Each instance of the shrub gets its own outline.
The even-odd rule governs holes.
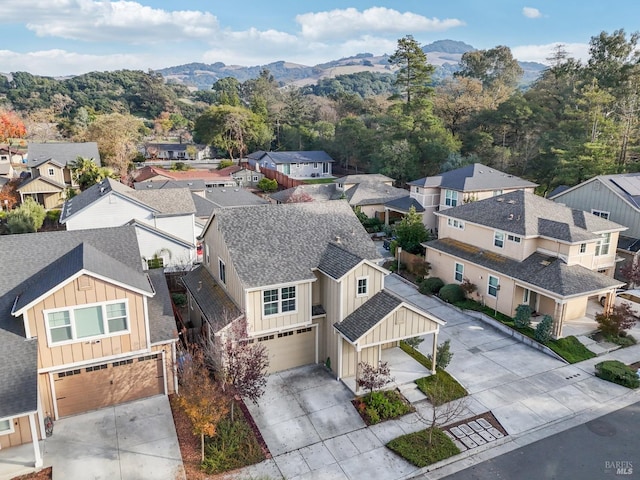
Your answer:
[[[623,331],[632,328],[636,322],[634,315],[631,308],[628,304],[620,304],[613,307],[610,313],[601,313],[596,315],[595,319],[599,326],[600,330],[604,336],[620,336]]]
[[[450,340],[447,340],[441,344],[437,346],[436,361],[436,368],[445,369],[449,364],[454,354],[450,350]],[[428,362],[432,362],[432,355],[426,355]]]
[[[405,339],[406,344],[413,348],[413,349],[417,349],[420,344],[424,341],[424,337],[420,337],[416,336],[418,337],[413,337]]]
[[[260,179],[256,186],[258,186],[256,187],[264,192],[274,192],[278,189],[278,184],[276,180],[274,179],[272,180],[265,177],[261,179]]]
[[[544,315],[543,319],[537,324],[535,331],[534,336],[537,341],[544,344],[550,340],[551,336],[552,329],[553,323],[553,318],[549,315]]]
[[[420,293],[425,294],[437,294],[444,285],[444,282],[440,278],[436,277],[429,277],[423,281],[420,285],[419,289]]]
[[[529,327],[531,322],[531,317],[532,311],[531,307],[527,304],[521,304],[517,306],[514,319],[514,323],[517,328],[522,328]]]
[[[358,399],[356,404],[359,411],[364,414],[366,422],[371,425],[390,419],[404,415],[413,411],[412,407],[400,393],[394,390],[381,391],[373,392]]]
[[[595,365],[596,372],[596,376],[605,380],[630,388],[638,388],[640,385],[640,379],[635,371],[621,362],[616,360],[610,360],[601,362]]]
[[[408,461],[421,468],[445,459],[457,454],[460,452],[451,439],[444,434],[441,430],[435,429],[431,434],[429,429],[428,429],[404,435],[390,441],[386,446]],[[429,445],[429,439],[431,439],[431,443]]]
[[[390,373],[390,370],[387,362],[379,362],[378,366],[376,367],[365,362],[361,362],[357,365],[360,371],[360,375],[357,380],[357,386],[368,390],[370,393],[383,387],[394,380]]]
[[[461,301],[465,299],[465,294],[460,285],[451,283],[443,286],[440,290],[438,294],[441,299],[449,303],[455,303]]]
[[[182,306],[186,304],[187,300],[187,298],[186,294],[178,293],[173,293],[171,295],[173,302],[176,306]]]
[[[477,285],[473,284],[468,278],[463,278],[463,282],[461,283],[461,287],[465,293],[466,296],[468,297],[474,292],[477,290]]]
[[[569,336],[555,340],[549,340],[546,345],[563,358],[570,363],[575,363],[595,357],[596,354],[587,349],[575,336]]]

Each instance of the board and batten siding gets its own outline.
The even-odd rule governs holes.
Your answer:
[[[40,176],[56,182],[63,185],[66,183],[65,178],[64,171],[58,166],[47,162],[37,167],[37,170]],[[54,174],[49,176],[49,169],[53,169]]]
[[[320,358],[326,361],[329,357],[334,376],[338,378],[338,363],[340,338],[333,326],[334,323],[343,320],[340,317],[341,293],[341,285],[334,279],[319,272],[315,274],[319,277],[318,283],[320,283],[321,292],[320,301],[326,312],[326,316],[321,325],[325,334],[319,337],[324,339],[323,345],[320,346]]]
[[[591,210],[606,211],[610,213],[609,220],[629,228],[623,232],[624,236],[635,238],[640,238],[640,212],[632,207],[598,179],[593,181],[580,186],[553,199],[554,202],[565,205],[572,208],[585,211],[591,214]]]
[[[148,223],[154,227],[169,233],[190,243],[195,244],[196,239],[195,232],[195,216],[192,214],[185,214],[181,215],[175,215],[158,217],[154,217],[145,223]]]
[[[436,331],[439,325],[438,323],[406,307],[401,306],[390,315],[372,329],[358,342],[360,346],[365,347],[372,345],[380,345],[392,341],[422,335]]]
[[[342,313],[343,317],[337,321],[341,321],[350,314],[371,298],[383,288],[384,284],[384,274],[379,270],[366,263],[362,263],[342,278],[340,285],[342,289],[343,308]],[[368,293],[366,296],[358,296],[357,292],[358,278],[366,277],[368,279],[367,283]]]
[[[152,216],[151,210],[124,198],[111,193],[109,193],[104,196],[79,212],[74,212],[72,206],[71,216],[66,222],[67,230],[81,230],[93,228],[105,228],[109,227],[120,226],[134,219],[140,220],[150,224],[150,220]]]
[[[32,442],[31,431],[28,416],[12,417],[14,432],[9,434],[0,435],[0,449],[8,448]],[[36,425],[39,423],[36,415]]]
[[[39,337],[38,346],[38,368],[63,367],[64,365],[93,360],[145,349],[148,345],[146,331],[143,295],[83,274],[83,281],[88,280],[92,288],[80,289],[78,278],[56,291],[26,311],[31,335]],[[47,340],[47,324],[43,310],[58,309],[126,299],[128,306],[128,317],[130,332],[120,335],[100,337],[94,341],[85,341],[81,340],[71,344],[56,346],[49,346]]]
[[[136,226],[136,235],[142,259],[152,259],[156,254],[165,260],[164,267],[169,266],[191,264],[195,256],[195,247],[191,248],[187,247],[183,244],[160,235],[153,231],[149,231],[139,226]],[[167,255],[164,250],[168,250],[171,255]]]
[[[342,349],[342,368],[341,377],[351,377],[356,375],[358,363],[362,362],[371,365],[378,365],[379,360],[380,360],[378,347],[372,348],[366,348],[358,352],[357,352],[355,347],[340,336],[340,345]]]
[[[275,331],[288,328],[292,326],[311,322],[311,296],[312,282],[294,284],[280,285],[276,288],[281,288],[285,286],[296,286],[296,311],[292,313],[279,313],[274,315],[264,316],[263,311],[263,291],[277,287],[265,286],[263,290],[252,291],[247,293],[247,309],[246,307],[248,326],[249,331],[252,335],[261,332]]]

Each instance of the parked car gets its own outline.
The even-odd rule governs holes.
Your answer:
[[[392,242],[398,238],[394,236],[389,238],[388,238],[383,241],[383,248],[387,250],[391,250],[390,249],[391,242]]]
[[[640,317],[640,290],[635,289],[633,290],[619,290],[616,292],[615,305],[628,304],[635,316]],[[606,295],[602,295],[599,300],[600,304],[604,307]]]

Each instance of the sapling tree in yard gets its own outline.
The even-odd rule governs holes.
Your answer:
[[[387,362],[380,362],[376,368],[374,366],[365,362],[358,363],[359,375],[357,379],[357,387],[366,389],[370,395],[373,391],[378,390],[394,380],[390,373],[390,369]]]
[[[425,394],[430,404],[427,416],[419,411],[419,415],[428,426],[428,445],[432,444],[434,430],[444,425],[451,423],[456,420],[466,411],[467,405],[467,397],[460,398],[456,400],[450,401],[448,400],[453,397],[455,387],[450,383],[442,380],[438,377]]]
[[[450,350],[450,340],[446,340],[437,347],[436,356],[436,368],[444,370],[449,364],[454,354]],[[432,363],[432,356],[427,354],[427,359]]]
[[[415,336],[417,337],[413,337],[405,339],[405,343],[414,349],[417,349],[420,344],[424,341],[424,337]]]
[[[613,306],[610,313],[603,312],[595,316],[595,319],[599,326],[601,333],[606,336],[618,337],[622,332],[631,328],[634,326],[637,320],[631,308],[627,303]]]
[[[514,319],[515,327],[522,328],[530,326],[531,322],[531,317],[532,311],[531,307],[527,304],[521,304],[516,307],[516,310]]]

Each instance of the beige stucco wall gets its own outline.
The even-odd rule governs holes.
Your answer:
[[[31,337],[38,337],[38,369],[83,362],[146,349],[148,345],[146,329],[143,295],[98,279],[84,275],[82,279],[87,279],[91,287],[87,289],[81,289],[77,279],[67,284],[26,311]],[[82,340],[69,344],[57,346],[48,346],[47,339],[46,321],[43,311],[48,310],[118,300],[127,300],[129,326],[130,332],[121,335],[105,336],[93,341]]]
[[[567,321],[574,320],[585,316],[587,308],[588,301],[588,297],[579,297],[581,298],[572,299],[566,302],[565,312],[565,316],[564,320]]]

